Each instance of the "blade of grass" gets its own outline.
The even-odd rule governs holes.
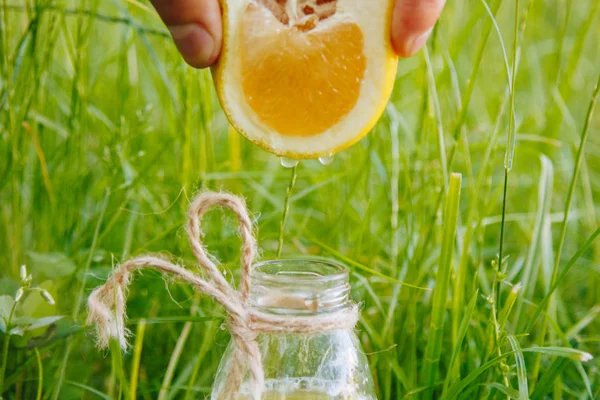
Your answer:
[[[205,362],[205,356],[210,347],[213,346],[212,335],[205,335],[201,346],[198,352],[197,359],[192,371],[186,391],[185,395],[184,400],[190,400],[193,395],[192,393],[198,372],[199,372],[200,368]],[[211,321],[203,332],[213,332],[214,327],[215,323]]]
[[[55,197],[47,166],[46,158],[42,148],[37,134],[37,130],[29,125],[29,123],[23,122],[24,129],[29,135],[33,142],[40,165],[42,171],[43,181],[51,203],[54,205],[55,203]]]
[[[581,134],[581,138],[577,152],[573,173],[567,194],[567,198],[565,203],[564,216],[560,231],[560,235],[556,252],[556,256],[554,260],[554,267],[552,270],[552,277],[549,282],[553,288],[558,276],[558,271],[560,264],[562,252],[566,237],[569,218],[569,213],[571,209],[571,204],[577,183],[577,179],[585,150],[585,145],[590,131],[590,127],[596,104],[600,90],[600,74],[599,74],[593,91],[583,129]],[[536,382],[540,369],[541,359],[538,355],[533,370],[532,382]],[[538,340],[539,344],[543,345],[545,340],[547,327],[546,323],[542,323]],[[545,304],[547,312],[550,306],[554,289],[549,292],[548,300]],[[534,319],[538,319],[539,313],[537,313]],[[533,325],[530,322],[529,326]]]
[[[495,28],[497,29],[500,40],[508,76],[510,98],[509,113],[510,111],[507,141],[507,146],[504,166],[505,168],[502,207],[502,219],[500,229],[499,247],[497,265],[497,273],[494,279],[492,298],[493,299],[492,312],[495,322],[500,303],[500,284],[506,274],[507,264],[504,263],[504,256],[503,254],[506,217],[508,185],[509,173],[512,168],[514,156],[516,139],[515,102],[515,90],[519,41],[519,0],[516,0],[515,5],[514,34],[512,72],[508,69],[508,62],[501,34],[497,24],[490,10],[486,7],[491,18],[493,19]],[[500,345],[498,336],[500,332],[496,328],[496,345],[500,354]],[[508,378],[504,377],[505,385]]]
[[[499,39],[505,68],[506,70],[508,83],[509,87],[513,88],[513,81],[510,67],[509,66],[507,54],[501,30],[496,20],[495,13],[489,6],[486,0],[480,0],[486,11],[491,20],[492,26],[495,29]],[[516,57],[513,60],[513,65],[516,65]],[[518,19],[518,7],[516,8],[517,14],[517,21]],[[515,41],[517,40],[517,36],[515,36]]]
[[[571,51],[568,58],[568,62],[565,74],[565,78],[561,80],[559,92],[564,95],[567,89],[572,88],[572,83],[584,49],[585,42],[592,27],[595,26],[594,21],[596,15],[600,9],[600,2],[592,2],[590,6],[591,8],[586,19],[583,24],[581,24],[580,28],[576,35],[577,38]]]
[[[88,273],[98,241],[102,224],[110,195],[110,190],[108,187],[105,192],[104,198],[94,233],[91,246],[89,250],[87,261],[83,271],[83,278],[81,281],[72,315],[74,321],[78,320],[86,285]],[[53,394],[53,400],[58,400],[59,398],[72,346],[73,340],[73,336],[68,337],[63,358],[61,365],[56,387]]]
[[[567,338],[565,334],[557,322],[550,316],[545,314],[545,316],[549,322],[552,326],[556,337],[552,340],[556,341],[560,340],[565,348],[573,348],[572,344]],[[591,384],[589,377],[583,366],[582,361],[574,360],[573,362],[578,372],[581,377],[587,392],[592,399],[594,398],[592,393]],[[563,396],[559,393],[562,386],[561,376],[560,375],[554,383],[554,398]]]
[[[551,282],[553,284],[557,278],[560,262],[562,250],[565,241],[568,222],[568,218],[575,189],[581,161],[584,155],[585,146],[589,132],[598,96],[600,92],[600,75],[599,73],[589,106],[584,126],[582,132],[580,143],[576,157],[575,165],[568,191],[564,211],[564,216],[561,228],[559,240]]]
[[[37,389],[36,400],[40,400],[42,399],[43,389],[43,365],[41,357],[38,349],[34,348],[35,353],[38,366],[38,385]]]
[[[368,273],[372,275],[380,277],[394,283],[406,286],[411,288],[416,289],[427,291],[431,291],[431,289],[424,287],[418,286],[404,282],[398,280],[366,266],[351,259],[345,256],[341,253],[329,246],[321,242],[304,231],[303,236],[326,251],[346,263],[350,265]]]
[[[443,397],[441,397],[441,400],[452,399],[457,399],[459,394],[473,382],[483,373],[492,367],[498,364],[504,360],[508,356],[514,353],[510,351],[502,354],[488,361],[473,371],[459,382],[454,385],[450,387],[447,394]]]
[[[539,400],[543,399],[546,394],[550,392],[553,388],[553,383],[558,376],[559,376],[568,365],[569,360],[566,358],[557,358],[551,365],[544,373],[541,378],[537,383],[533,391],[530,396],[530,400]]]
[[[219,321],[223,321],[224,317],[216,316],[175,316],[171,317],[157,317],[138,319],[134,319],[128,320],[128,325],[136,325],[142,323],[142,322],[147,325],[158,324],[171,324],[179,322],[204,322]]]
[[[391,105],[387,107],[390,120],[389,127],[392,145],[391,150],[392,165],[390,185],[391,187],[391,215],[390,220],[392,232],[391,241],[391,274],[400,280],[404,279],[403,271],[398,271],[398,260],[400,251],[399,212],[399,190],[400,168],[400,154],[399,131],[401,118],[400,114],[396,108]],[[395,325],[393,320],[395,315],[401,286],[395,285],[389,305],[382,336],[387,339],[391,327]],[[393,341],[392,338],[389,342]]]
[[[518,391],[512,388],[508,387],[505,386],[499,383],[488,383],[490,384],[486,384],[482,385],[496,390],[509,397],[509,398],[513,398],[517,399],[520,396]]]
[[[490,19],[489,23],[485,26],[484,31],[481,36],[481,40],[475,54],[475,58],[473,62],[473,66],[469,75],[466,88],[463,92],[462,104],[463,106],[456,123],[453,132],[453,137],[456,142],[458,139],[463,125],[464,125],[468,112],[470,103],[475,86],[475,82],[479,72],[484,52],[485,51],[491,30],[495,22],[495,18],[502,4],[502,0],[497,0],[493,3],[492,7],[488,7],[487,3],[482,0],[486,12],[491,11],[491,14],[494,18]],[[452,154],[449,158],[449,164],[451,168],[455,146],[453,147]]]
[[[526,262],[523,268],[522,281],[524,292],[523,298],[528,299],[532,299],[533,293],[538,276],[538,272],[535,267],[538,260],[538,248],[542,242],[542,230],[551,210],[551,203],[553,183],[554,168],[551,160],[543,154],[540,158],[541,167],[540,180],[538,188],[538,196],[537,211],[533,228],[531,244],[529,247]],[[523,303],[519,301],[516,312],[517,321],[520,317]]]
[[[205,166],[201,166],[197,172],[196,166],[192,164],[192,160],[196,158],[192,149],[192,134],[197,135],[197,130],[192,133],[192,129],[196,127],[196,123],[192,123],[191,119],[194,106],[193,101],[193,90],[192,92],[193,82],[198,78],[192,69],[188,69],[185,74],[185,80],[184,91],[182,103],[183,103],[182,128],[183,143],[181,144],[182,148],[181,163],[181,185],[184,187],[195,180],[198,173],[200,177],[204,177],[206,172]],[[205,157],[200,152],[200,157],[205,161]]]
[[[65,383],[72,386],[85,390],[85,391],[95,395],[102,399],[107,400],[116,400],[110,396],[103,393],[98,390],[91,387],[87,385],[85,385],[81,383],[67,380]]]
[[[516,283],[512,288],[508,295],[503,307],[498,316],[498,321],[499,329],[501,332],[505,330],[504,329],[520,291],[522,287],[521,283]]]
[[[570,328],[565,332],[565,336],[567,340],[571,340],[575,338],[579,335],[581,331],[591,324],[600,314],[600,305],[596,305],[582,318],[577,322]]]
[[[171,99],[174,108],[179,115],[181,112],[181,105],[178,100],[175,92],[164,67],[164,65],[158,57],[144,30],[138,29],[139,25],[133,24],[132,25],[142,42],[148,54],[152,58],[153,62],[152,65],[157,71],[161,80]],[[113,3],[120,11],[124,13],[129,20],[133,21],[133,20],[129,11],[122,3],[117,0],[113,0]]]
[[[109,347],[111,359],[111,365],[112,367],[109,382],[109,393],[111,398],[120,400],[122,397],[124,392],[127,392],[124,387],[126,382],[125,379],[123,365],[123,357],[120,345],[115,339],[111,339],[109,343]],[[115,397],[115,385],[117,385],[117,392],[119,394]]]
[[[199,138],[198,148],[197,152],[198,164],[197,168],[200,173],[200,178],[204,178],[207,173],[214,170],[214,161],[215,157],[214,153],[213,138],[209,127],[212,120],[213,111],[212,110],[212,83],[210,75],[208,71],[202,71],[195,76],[198,83],[199,101],[198,126],[199,130],[198,134]]]
[[[526,349],[522,349],[523,352],[530,352],[547,355],[554,356],[564,357],[573,360],[582,362],[586,362],[592,360],[593,356],[586,352],[577,349],[566,347],[550,346],[545,347],[531,347]]]
[[[36,7],[38,12],[53,11],[66,16],[80,17],[81,16],[92,17],[96,20],[108,23],[124,24],[133,28],[137,31],[143,32],[144,34],[153,35],[167,39],[171,39],[169,32],[165,29],[156,29],[147,27],[142,25],[132,18],[126,17],[119,17],[102,14],[90,9],[72,8],[66,8],[59,5],[45,4]],[[28,7],[16,4],[6,4],[5,7],[8,10],[23,12],[27,11]]]
[[[391,247],[391,258],[392,274],[395,278],[398,274],[398,259],[400,242],[399,231],[399,190],[400,162],[399,115],[398,111],[393,105],[388,105],[388,114],[390,118],[389,130],[391,142],[391,178],[390,183],[391,211],[390,222],[392,231],[390,249]]]
[[[516,371],[519,389],[519,400],[529,400],[529,392],[527,379],[526,364],[519,344],[517,340],[514,335],[508,335],[507,338],[513,351],[515,355],[516,363]]]
[[[476,79],[478,75],[491,30],[496,16],[503,0],[496,0],[491,8],[491,14],[494,18],[485,26],[481,41],[479,43],[472,69],[467,80],[467,84],[462,96],[461,102],[463,106],[455,124],[452,136],[456,144],[460,142],[460,135],[463,130],[475,86]],[[427,249],[431,240],[435,225],[438,215],[438,211],[442,205],[444,191],[440,191],[435,202],[435,208],[427,225],[426,232],[424,238],[421,242],[420,251],[415,252],[415,265],[421,265],[427,253]],[[458,145],[454,145],[451,149],[448,158],[448,168],[452,167],[453,162]],[[490,7],[486,7],[486,10]]]
[[[563,221],[561,227],[560,235],[551,279],[551,289],[543,302],[546,312],[548,312],[552,299],[552,295],[556,287],[556,284],[560,282],[558,278],[558,272],[561,260],[562,251],[566,237],[568,223],[568,219],[572,201],[575,190],[577,179],[590,129],[591,123],[600,89],[600,73],[597,80],[588,109],[587,115],[582,132],[580,142],[577,153],[572,177],[567,194],[567,198],[565,204]],[[541,364],[541,359],[538,355],[532,373],[532,381],[535,382],[538,376]],[[547,326],[545,322],[541,326],[538,338],[539,345],[543,345],[545,340]],[[537,319],[541,311],[539,308],[531,321],[538,320]],[[598,229],[592,236],[591,241],[598,235]],[[590,240],[583,246],[586,248],[591,244]],[[561,274],[560,278],[564,277],[565,274]],[[569,267],[574,265],[569,262]],[[533,327],[531,322],[528,327]],[[563,270],[567,269],[567,266]]]
[[[537,307],[532,317],[530,318],[529,323],[525,331],[530,332],[542,312],[546,313],[547,306],[554,292],[570,270],[584,253],[588,250],[595,240],[600,234],[600,228],[598,228],[590,237],[579,250],[575,253],[556,278],[550,289],[544,298]]]
[[[461,392],[471,383],[474,382],[477,377],[490,368],[498,364],[509,356],[515,354],[514,350],[503,353],[499,356],[488,361],[473,371],[466,377],[458,383],[454,385],[449,389],[448,394],[441,399],[456,399]],[[529,352],[543,354],[553,356],[565,357],[565,359],[584,360],[590,360],[591,355],[587,353],[574,349],[558,347],[532,347],[521,349],[521,352]]]
[[[137,391],[139,371],[141,356],[143,345],[144,336],[146,324],[144,319],[142,319],[137,326],[135,337],[136,338],[134,346],[133,358],[131,370],[129,398],[133,400],[137,399]]]
[[[449,176],[447,159],[446,154],[446,148],[444,138],[441,109],[433,70],[427,46],[424,46],[423,53],[427,70],[428,82],[429,89],[431,93],[431,97],[434,107],[434,115],[436,128],[438,139],[438,149],[440,157],[440,163],[442,167],[443,176],[444,190],[448,191],[448,182]]]
[[[457,269],[456,277],[454,282],[453,303],[453,338],[457,338],[459,316],[464,307],[464,302],[468,270],[468,263],[472,255],[471,246],[472,240],[478,229],[479,223],[477,220],[479,207],[468,207],[466,229],[462,241],[462,250]],[[501,128],[501,124],[508,102],[509,96],[505,95],[491,135],[488,141],[477,178],[476,185],[469,195],[471,204],[479,204],[479,200],[483,193],[492,152],[495,146],[497,138]]]
[[[302,199],[306,197],[310,194],[325,186],[327,186],[338,181],[349,174],[346,173],[342,174],[337,174],[331,177],[316,184],[308,186],[304,189],[291,196],[290,202],[295,202]]]
[[[467,330],[472,319],[479,295],[479,291],[476,291],[463,314],[452,353],[448,366],[448,370],[452,371],[460,353],[465,336],[466,336]],[[441,396],[443,398],[451,382],[452,374],[448,373],[444,381],[443,390]],[[458,373],[457,376],[460,380],[460,376]]]
[[[508,179],[513,163],[516,139],[515,102],[515,92],[518,50],[519,46],[519,0],[516,0],[515,5],[514,34],[512,72],[509,70],[508,61],[501,33],[492,13],[486,5],[486,8],[492,19],[499,36],[507,70],[510,98],[509,111],[510,113],[507,140],[507,146],[504,165],[505,169],[502,208],[502,220],[500,228],[500,232],[498,258],[498,270],[500,273],[494,280],[495,283],[493,287],[494,297],[494,310],[497,311],[500,306],[500,282],[506,271],[503,252],[504,248],[505,222],[507,203]],[[497,343],[498,348],[500,343]]]
[[[459,212],[461,184],[462,179],[460,174],[451,173],[444,215],[442,246],[436,283],[431,303],[432,309],[430,327],[425,354],[422,373],[424,386],[433,385],[437,379],[438,367],[442,350],[443,332],[452,263]],[[432,399],[434,390],[428,390],[423,395],[423,399]]]
[[[158,400],[165,400],[168,394],[172,380],[174,375],[175,369],[183,352],[187,339],[191,330],[192,324],[191,322],[186,322],[180,334],[175,347],[171,355],[167,369],[165,373],[159,393]]]

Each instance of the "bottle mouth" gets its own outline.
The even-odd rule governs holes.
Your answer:
[[[307,315],[339,311],[351,305],[350,295],[349,272],[345,266],[328,260],[303,258],[267,261],[255,264],[252,274],[252,287],[250,297],[250,305],[264,312],[292,315]]]

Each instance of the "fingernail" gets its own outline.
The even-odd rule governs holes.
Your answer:
[[[208,66],[213,55],[214,49],[214,40],[210,34],[198,24],[191,23],[185,25],[169,26],[168,28],[179,51],[187,62],[191,65],[200,68]]]
[[[405,51],[408,55],[412,55],[421,49],[428,39],[433,29],[429,29],[424,33],[420,35],[417,35],[409,37],[406,42]]]

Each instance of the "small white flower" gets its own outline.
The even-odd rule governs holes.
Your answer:
[[[20,277],[21,281],[25,281],[27,278],[27,272],[26,265],[21,265],[20,270]]]
[[[41,293],[42,297],[46,300],[48,304],[53,305],[55,304],[55,301],[49,292],[45,290],[42,290]]]
[[[516,294],[520,291],[522,287],[522,283],[520,282],[516,284],[512,287],[512,292]]]

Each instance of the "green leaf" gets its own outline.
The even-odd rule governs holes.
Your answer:
[[[19,304],[20,315],[27,316],[35,319],[57,314],[56,313],[56,305],[50,305],[43,296],[41,291],[37,290],[28,294],[25,298],[23,302]],[[38,289],[46,290],[56,296],[57,292],[52,281],[48,280],[37,286]]]
[[[592,355],[586,352],[576,349],[564,347],[531,347],[526,349],[522,349],[523,352],[532,352],[544,354],[554,356],[558,356],[568,358],[575,360],[584,362],[589,361],[593,359]]]
[[[76,267],[74,263],[69,257],[62,253],[43,253],[27,252],[30,259],[30,264],[34,277],[41,275],[50,279],[54,279],[70,275],[75,271]]]
[[[9,295],[3,295],[1,296],[0,297],[0,317],[2,317],[6,319],[9,317],[10,312],[13,305],[14,301],[13,297]]]
[[[23,316],[19,317],[14,317],[14,314],[13,316],[11,324],[11,325],[16,326],[26,326],[31,324],[37,319]]]
[[[49,346],[55,343],[63,341],[68,337],[81,331],[83,331],[84,327],[67,318],[58,319],[54,324],[49,325],[47,329],[40,335],[28,339],[27,344],[27,348],[40,348]]]
[[[9,335],[13,335],[22,336],[24,335],[24,331],[22,327],[18,326],[13,328],[9,331]]]
[[[25,328],[25,331],[29,331],[40,328],[45,327],[52,324],[61,319],[65,317],[62,316],[47,316],[49,317],[38,318],[40,319],[35,319],[34,322]]]
[[[0,331],[4,333],[6,332],[6,321],[9,317],[10,312],[13,305],[14,301],[13,297],[9,295],[2,295],[0,298]]]

